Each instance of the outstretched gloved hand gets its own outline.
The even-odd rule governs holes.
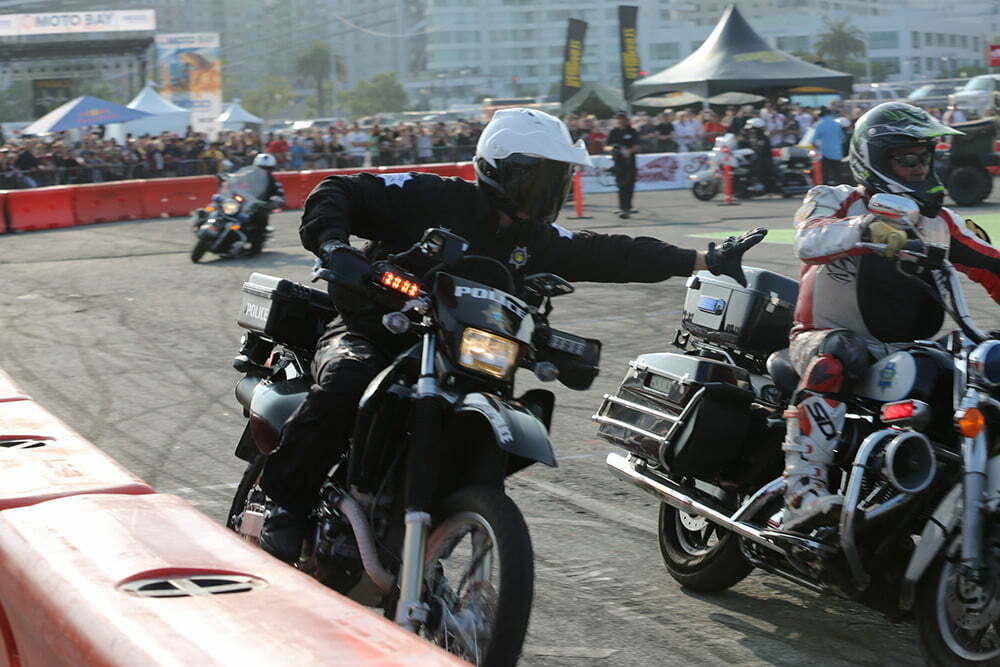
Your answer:
[[[872,243],[886,244],[885,250],[879,251],[881,255],[888,258],[895,258],[906,243],[907,237],[905,232],[881,220],[875,219],[868,224],[868,233]]]
[[[759,243],[767,234],[767,229],[758,227],[748,231],[739,237],[729,237],[718,247],[714,242],[709,243],[705,259],[707,269],[715,275],[726,275],[734,279],[743,287],[747,285],[741,262],[743,254],[748,250]]]

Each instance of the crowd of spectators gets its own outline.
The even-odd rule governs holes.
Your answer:
[[[318,169],[462,161],[472,159],[482,124],[475,122],[417,124],[332,127],[263,134],[249,130],[222,133],[215,141],[189,128],[185,136],[167,133],[155,136],[126,136],[124,142],[116,142],[99,128],[74,142],[66,132],[48,137],[0,138],[0,189],[103,182],[126,179],[203,175],[229,172],[251,163],[259,152],[275,154],[279,170]]]
[[[0,138],[0,189],[101,182],[126,179],[215,174],[233,171],[251,162],[262,150],[274,154],[281,170],[324,169],[462,161],[471,160],[484,123],[473,121],[378,124],[363,127],[356,124],[260,134],[252,130],[225,132],[213,141],[189,128],[184,136],[165,133],[156,136],[126,137],[123,143],[112,140],[100,127],[73,142],[66,133],[48,137]],[[630,119],[640,135],[642,153],[699,151],[710,149],[716,137],[728,132],[738,133],[751,116],[764,119],[772,147],[799,144],[818,119],[820,110],[793,104],[768,102],[758,109],[752,106],[730,107],[720,114],[710,109],[669,111],[657,114],[637,113]],[[613,121],[589,115],[564,116],[574,140],[583,138],[591,154],[601,154]],[[860,108],[843,109],[831,104],[830,112],[853,123],[864,111]],[[932,109],[931,113],[949,122],[972,120],[959,111]]]

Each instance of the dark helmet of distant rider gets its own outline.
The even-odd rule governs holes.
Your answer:
[[[534,109],[513,108],[498,110],[480,135],[474,159],[474,168],[478,184],[495,207],[515,221],[546,225],[554,222],[566,200],[576,165],[590,166],[591,162],[583,140],[573,142],[565,122],[551,115]]]
[[[854,178],[871,193],[884,193],[905,195],[913,199],[919,204],[922,215],[930,218],[938,216],[943,204],[945,189],[934,169],[934,152],[940,137],[964,133],[947,126],[923,109],[900,102],[887,102],[872,108],[857,120],[850,142],[849,161]],[[917,180],[904,180],[896,175],[890,162],[900,150],[915,147],[925,147],[929,167],[924,178]]]

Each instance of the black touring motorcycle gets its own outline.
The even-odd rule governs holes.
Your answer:
[[[492,258],[466,255],[467,242],[445,230],[431,229],[411,249],[374,264],[370,297],[393,311],[382,318],[387,330],[419,340],[373,380],[359,403],[351,450],[331,471],[311,516],[314,522],[296,566],[325,584],[367,605],[380,607],[398,623],[477,665],[511,665],[520,655],[533,597],[533,553],[528,530],[520,511],[504,491],[504,478],[536,462],[556,465],[548,433],[555,395],[539,388],[514,398],[514,373],[520,367],[531,369],[543,380],[558,379],[572,389],[588,389],[596,375],[601,343],[550,328],[551,297],[573,292],[571,284],[547,273],[527,277],[519,299],[509,270]],[[229,513],[228,526],[251,542],[258,542],[264,517],[272,505],[257,483],[267,455],[277,446],[282,425],[304,398],[312,382],[309,365],[316,341],[334,312],[326,292],[254,272],[244,285],[239,324],[248,330],[233,366],[247,375],[237,383],[236,394],[249,421],[235,455],[249,463]],[[318,267],[315,276],[330,277]]]
[[[197,263],[208,251],[227,258],[238,258],[254,256],[261,252],[272,231],[270,226],[258,220],[260,211],[272,212],[280,205],[280,197],[265,202],[261,199],[267,191],[269,182],[266,171],[260,167],[248,166],[233,174],[218,176],[220,188],[210,204],[193,212],[191,222],[196,241],[190,255],[191,262]],[[251,230],[253,224],[264,224],[264,229]]]
[[[924,658],[933,665],[995,664],[1000,652],[1000,340],[977,329],[969,319],[955,270],[946,259],[947,239],[908,242],[896,267],[911,274],[932,270],[938,290],[920,280],[960,326],[941,341],[918,341],[880,361],[840,399],[848,402],[848,418],[831,471],[831,488],[839,488],[845,502],[837,525],[818,528],[805,534],[782,531],[784,413],[800,380],[789,361],[786,347],[799,285],[793,280],[761,269],[747,269],[748,287],[702,272],[689,280],[681,326],[673,341],[684,353],[643,354],[633,361],[616,394],[607,396],[595,416],[601,436],[629,452],[607,456],[610,472],[660,499],[659,545],[668,573],[683,586],[706,593],[728,589],[757,567],[814,590],[848,597],[895,617],[913,614]],[[903,196],[878,194],[869,202],[871,212],[903,228],[917,221],[916,204]],[[877,251],[885,246],[861,244]]]

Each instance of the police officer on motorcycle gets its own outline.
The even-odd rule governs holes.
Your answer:
[[[655,282],[704,268],[741,279],[741,255],[763,238],[765,230],[756,230],[703,251],[679,248],[654,238],[570,231],[553,224],[564,204],[575,165],[591,165],[583,141],[573,142],[564,122],[538,110],[508,109],[497,112],[479,138],[474,161],[476,183],[424,173],[369,174],[327,177],[307,198],[300,228],[301,241],[335,277],[328,285],[339,314],[318,342],[312,369],[315,380],[307,398],[284,425],[279,445],[265,465],[260,485],[279,507],[268,515],[260,538],[263,547],[286,562],[298,557],[308,514],[317,502],[319,489],[330,468],[346,450],[357,404],[368,383],[398,354],[414,344],[413,335],[392,335],[380,322],[385,311],[361,294],[369,282],[372,262],[412,246],[429,227],[445,227],[469,241],[471,254],[493,257],[509,269],[517,285],[530,273],[553,272],[571,281],[622,282]],[[364,252],[349,245],[351,235],[368,240]]]
[[[282,185],[274,175],[277,165],[276,157],[269,153],[259,153],[254,158],[252,166],[261,169],[267,174],[268,184],[265,190],[259,197],[267,203],[263,206],[258,206],[252,213],[245,226],[248,240],[257,248],[262,247],[267,229],[270,212],[285,205],[285,195]]]
[[[803,265],[790,349],[791,360],[802,378],[787,415],[785,506],[781,522],[782,530],[806,531],[818,525],[835,522],[843,499],[827,486],[827,471],[845,423],[845,404],[831,396],[850,389],[850,383],[860,378],[872,363],[911,341],[932,338],[943,325],[944,310],[926,289],[938,290],[932,271],[908,276],[897,263],[898,253],[915,234],[871,215],[866,204],[876,192],[909,196],[919,204],[922,219],[915,229],[921,240],[947,245],[950,263],[982,286],[1000,304],[1000,252],[974,227],[943,206],[944,189],[933,169],[935,144],[940,136],[960,134],[918,107],[892,101],[872,108],[858,120],[850,142],[849,164],[859,185],[817,186],[809,191],[795,217],[795,250]],[[855,247],[862,241],[886,245],[881,254]]]

